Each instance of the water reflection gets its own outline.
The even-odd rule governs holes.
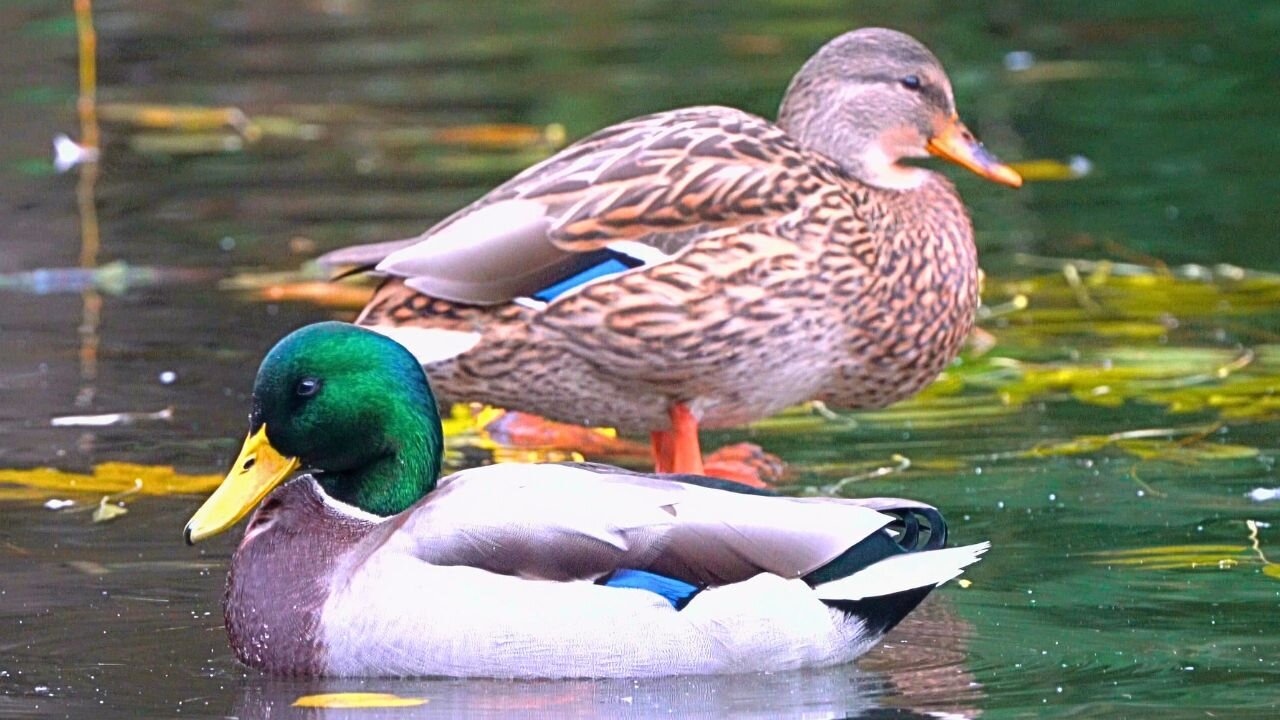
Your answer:
[[[429,700],[417,708],[396,708],[395,715],[408,718],[445,717],[608,717],[631,718],[670,717],[712,718],[729,717],[874,718],[977,717],[982,694],[980,685],[962,667],[965,640],[972,629],[942,602],[928,602],[895,631],[886,645],[859,665],[802,671],[719,677],[682,677],[632,680],[509,681],[505,680],[455,680],[277,681],[259,677],[247,677],[239,686],[241,694],[234,713],[241,717],[281,717],[298,711],[290,707],[299,696],[323,693],[374,692]],[[342,717],[352,713],[333,709],[308,711],[309,716]]]
[[[233,713],[241,717],[268,718],[305,716],[330,718],[357,716],[361,711],[321,710],[298,711],[290,706],[298,696],[326,692],[388,692],[404,697],[426,698],[429,702],[418,707],[395,708],[394,715],[405,718],[472,717],[478,718],[515,717],[542,718],[583,717],[634,718],[672,717],[711,718],[733,717],[758,718],[776,717],[781,713],[789,717],[814,718],[842,717],[865,718],[885,717],[920,718],[928,716],[909,711],[883,707],[876,701],[885,691],[885,677],[849,668],[841,670],[706,678],[682,677],[655,680],[509,681],[490,680],[374,681],[355,683],[289,683],[246,680]]]

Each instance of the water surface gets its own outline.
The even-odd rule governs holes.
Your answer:
[[[255,298],[226,288],[231,276],[293,270],[328,248],[414,234],[569,139],[633,115],[694,103],[726,103],[771,117],[789,76],[824,39],[861,24],[898,26],[928,42],[952,73],[962,117],[1006,160],[1087,158],[1092,172],[1077,181],[1032,183],[1017,193],[952,172],[973,212],[994,309],[1025,292],[1031,306],[983,321],[996,346],[968,356],[927,398],[890,411],[829,419],[803,413],[707,438],[710,445],[749,439],[786,458],[803,492],[856,476],[840,492],[921,497],[946,511],[957,543],[991,539],[995,548],[961,586],[948,585],[857,666],[758,677],[520,683],[489,681],[279,682],[245,671],[231,659],[220,623],[220,593],[234,533],[189,550],[179,533],[198,496],[132,498],[126,516],[95,525],[88,510],[102,495],[0,489],[0,717],[287,716],[294,697],[318,691],[377,690],[430,699],[420,715],[874,717],[953,712],[968,717],[1271,716],[1280,697],[1280,647],[1273,624],[1280,598],[1275,507],[1246,495],[1274,485],[1277,424],[1267,400],[1279,375],[1275,276],[1218,268],[1215,282],[1160,276],[1127,285],[1092,266],[1064,273],[1052,258],[1108,259],[1146,266],[1219,263],[1280,272],[1277,210],[1280,4],[953,2],[670,3],[422,2],[96,3],[103,164],[92,193],[102,238],[88,253],[75,173],[53,175],[47,155],[55,131],[78,137],[75,23],[68,3],[34,0],[0,6],[5,51],[0,57],[0,467],[86,471],[106,461],[175,466],[184,473],[220,473],[238,450],[256,361],[279,336],[309,321],[353,315],[348,306]],[[101,428],[50,426],[58,416],[172,408],[172,418]],[[237,108],[256,130],[196,114],[157,128],[140,106]],[[1037,375],[1048,365],[1112,372],[1107,381]],[[84,261],[107,270],[20,275],[28,270],[77,268]],[[477,126],[520,124],[484,141]],[[42,507],[50,497],[78,502],[57,513]]]

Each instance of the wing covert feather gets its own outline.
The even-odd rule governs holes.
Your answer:
[[[504,465],[465,471],[445,479],[437,489],[400,519],[386,541],[431,564],[473,566],[497,573],[549,580],[596,579],[619,569],[647,570],[703,586],[739,582],[765,571],[789,578],[803,576],[832,560],[857,542],[889,524],[894,518],[855,503],[825,498],[798,498],[745,495],[619,471],[614,474],[559,465]]]

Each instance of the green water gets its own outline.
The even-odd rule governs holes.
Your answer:
[[[0,8],[0,418],[0,467],[83,471],[106,460],[173,465],[188,473],[219,473],[233,458],[242,436],[253,367],[275,339],[297,325],[352,313],[308,303],[251,301],[219,284],[235,273],[291,270],[330,247],[411,235],[546,153],[545,146],[499,149],[422,142],[415,129],[488,123],[561,124],[570,139],[629,116],[691,103],[726,103],[771,116],[789,76],[820,42],[853,26],[889,24],[928,42],[952,74],[962,117],[1005,160],[1088,158],[1093,170],[1082,179],[1005,190],[950,171],[972,208],[994,308],[1024,289],[1011,281],[1039,277],[1028,308],[983,321],[997,344],[983,356],[969,355],[929,397],[887,412],[832,419],[800,414],[707,438],[710,445],[749,439],[784,457],[810,492],[855,475],[842,492],[924,498],[948,514],[957,543],[991,539],[995,548],[967,576],[971,586],[948,585],[858,665],[808,673],[635,682],[282,682],[247,672],[232,660],[221,629],[220,594],[233,537],[190,550],[179,533],[199,497],[139,498],[114,523],[92,524],[88,512],[42,508],[48,496],[95,504],[98,496],[62,493],[0,501],[0,717],[285,717],[294,697],[324,690],[380,690],[432,701],[391,715],[902,717],[949,711],[967,717],[1272,717],[1280,700],[1280,643],[1274,631],[1280,584],[1269,559],[1280,560],[1279,501],[1254,502],[1250,490],[1276,486],[1277,427],[1267,402],[1280,378],[1276,279],[1188,281],[1122,291],[1085,270],[1080,287],[1027,256],[1234,265],[1279,273],[1280,3],[949,2],[597,3],[417,2],[97,3],[99,102],[236,107],[261,122],[262,139],[214,153],[206,145],[237,137],[225,128],[171,132],[103,119],[104,164],[95,191],[102,238],[98,264],[122,261],[133,270],[98,273],[101,295],[83,294],[75,276],[32,278],[18,272],[77,266],[83,241],[74,174],[54,175],[47,159],[54,132],[77,135],[75,26],[69,3],[27,0]],[[1139,380],[1039,384],[1042,365],[1141,368]],[[173,419],[99,428],[50,426],[56,416],[171,408]],[[1071,442],[1075,438],[1167,428],[1150,446]],[[1005,69],[1012,51],[1034,53],[1030,69]],[[1216,373],[1253,350],[1237,372]]]

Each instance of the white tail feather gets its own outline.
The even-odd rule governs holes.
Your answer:
[[[972,545],[896,555],[877,562],[851,575],[814,587],[821,600],[858,600],[868,597],[888,595],[931,585],[939,585],[960,575],[965,567],[976,562],[990,546],[989,541]]]

